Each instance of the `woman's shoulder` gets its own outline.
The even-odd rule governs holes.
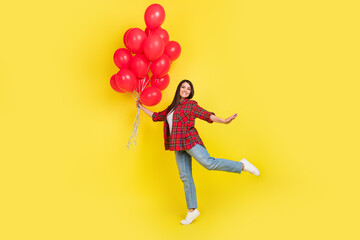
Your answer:
[[[196,105],[198,103],[194,100],[188,100],[187,103],[188,104]]]

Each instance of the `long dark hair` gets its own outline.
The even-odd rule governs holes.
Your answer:
[[[180,92],[181,85],[185,82],[186,82],[190,85],[191,89],[191,91],[189,95],[186,99],[191,99],[194,95],[194,89],[193,85],[189,80],[185,79],[181,81],[177,87],[174,98],[172,102],[167,109],[166,114],[168,114],[171,110],[176,108],[180,102],[181,99]]]

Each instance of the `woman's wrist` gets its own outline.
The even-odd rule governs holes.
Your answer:
[[[216,116],[217,115],[211,114],[210,119],[211,120],[214,122],[219,123],[225,123],[225,120]]]

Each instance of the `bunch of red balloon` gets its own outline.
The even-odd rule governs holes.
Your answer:
[[[116,91],[121,93],[126,92],[135,92],[140,99],[141,103],[147,106],[153,106],[159,103],[162,97],[161,91],[165,89],[169,84],[170,79],[168,73],[172,62],[178,58],[181,52],[181,46],[175,41],[169,41],[169,35],[166,30],[161,27],[165,19],[165,10],[160,4],[152,4],[146,9],[144,18],[147,27],[144,31],[138,28],[130,28],[125,33],[123,39],[126,48],[119,48],[114,54],[114,61],[116,65],[120,70],[111,77],[110,83],[112,88]],[[151,69],[152,76],[148,77]]]

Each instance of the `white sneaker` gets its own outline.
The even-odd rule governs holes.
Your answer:
[[[240,162],[244,164],[244,171],[248,172],[257,176],[261,175],[260,174],[259,170],[252,164],[248,161],[246,159],[242,159]]]
[[[185,225],[189,224],[196,218],[200,215],[200,212],[196,209],[192,212],[188,211],[186,218],[183,220],[181,220],[181,224]]]

